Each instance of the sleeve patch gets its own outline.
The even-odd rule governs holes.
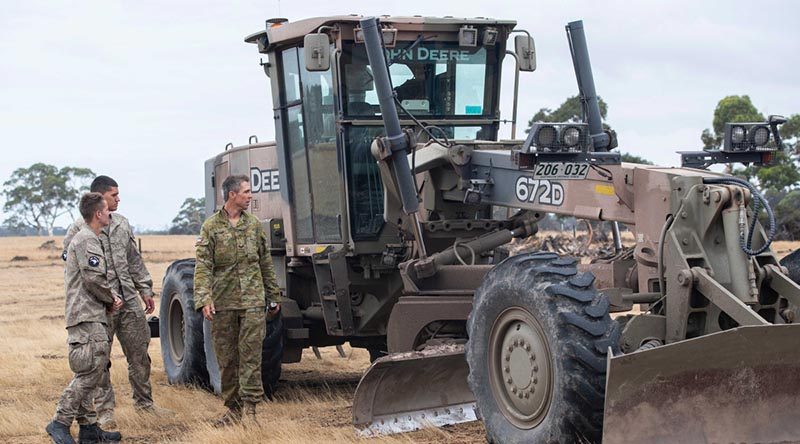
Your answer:
[[[90,266],[95,267],[99,266],[100,262],[100,259],[96,256],[93,255],[88,258],[88,263]]]

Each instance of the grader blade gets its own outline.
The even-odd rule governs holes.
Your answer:
[[[426,427],[435,427],[477,420],[475,399],[467,384],[468,366],[465,359],[463,345],[443,345],[416,352],[395,353],[376,360],[363,376],[356,390],[353,403],[354,424],[365,437],[413,431]]]
[[[603,442],[607,444],[636,443],[780,443],[800,441],[800,353],[796,350],[800,336],[800,324],[746,326],[610,359],[606,391]]]

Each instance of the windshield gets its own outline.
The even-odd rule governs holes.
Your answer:
[[[416,116],[444,118],[462,117],[467,118],[493,118],[495,82],[497,59],[495,47],[460,47],[456,42],[426,42],[414,44],[414,42],[399,42],[398,47],[386,50],[392,85],[403,107]],[[366,54],[365,46],[361,43],[344,46],[341,59],[345,98],[345,114],[354,117],[380,116],[379,104]]]

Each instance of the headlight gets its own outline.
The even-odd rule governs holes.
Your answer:
[[[768,123],[760,122],[739,122],[735,123],[725,123],[723,146],[721,152],[772,151],[779,148],[775,146],[767,146],[773,135]]]
[[[577,146],[581,139],[581,133],[580,129],[574,126],[570,126],[563,129],[561,135],[561,140],[562,144],[568,147],[572,147]]]
[[[757,126],[750,129],[749,136],[749,141],[753,143],[757,147],[761,147],[765,145],[769,142],[770,134],[769,129],[765,126]]]
[[[551,125],[544,125],[539,127],[536,133],[536,145],[543,148],[548,147],[552,147],[555,143],[557,139],[557,131],[555,127]]]
[[[589,129],[587,124],[576,122],[553,123],[535,122],[532,127],[525,142],[522,147],[521,151],[527,153],[534,151],[539,153],[572,155],[588,151],[588,137]]]
[[[746,132],[745,127],[740,125],[736,125],[731,128],[731,140],[734,144],[738,144],[745,141]]]

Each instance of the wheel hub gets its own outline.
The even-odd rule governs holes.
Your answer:
[[[170,343],[170,352],[173,360],[178,363],[182,362],[184,355],[185,346],[184,339],[185,331],[184,318],[184,314],[180,299],[178,295],[172,295],[169,307],[169,329],[168,336]]]
[[[521,308],[514,307],[505,311],[497,318],[490,335],[490,374],[493,390],[499,406],[504,415],[519,428],[532,428],[542,420],[549,406],[551,390],[551,363],[550,354],[543,330],[536,319],[527,311]]]

